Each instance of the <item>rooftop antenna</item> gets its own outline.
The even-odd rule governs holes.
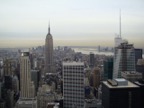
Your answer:
[[[50,34],[50,21],[49,19],[48,30],[48,34]]]
[[[119,15],[119,35],[121,39],[121,10],[120,8]]]

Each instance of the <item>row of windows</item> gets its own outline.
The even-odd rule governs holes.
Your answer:
[[[63,82],[64,86],[69,86],[73,87],[75,85],[83,86],[84,84],[84,82],[82,81],[74,81],[76,82],[72,81],[65,81]]]
[[[73,71],[77,70],[82,71],[85,69],[83,68],[67,68],[62,70],[68,70],[68,71],[72,70]]]
[[[83,92],[84,91],[84,87],[74,88],[70,87],[66,87],[65,89],[64,87],[64,91],[76,91]]]
[[[77,97],[76,99],[70,98],[71,99],[67,98],[64,100],[68,103],[74,103],[72,102],[83,103],[83,101],[84,103],[83,98],[78,99]]]
[[[64,108],[72,108],[73,105],[75,108],[83,108],[84,107],[83,104],[79,105],[77,105],[70,103],[66,103],[65,105],[64,103]]]
[[[71,74],[75,74],[82,73],[80,74],[84,73],[84,71],[74,70],[64,70],[63,73]]]
[[[74,95],[84,95],[84,90],[80,89],[82,90],[70,90],[72,91],[68,90],[64,90],[63,92],[65,96],[71,96],[71,94]]]
[[[71,100],[72,102],[72,100],[76,102],[78,100],[83,100],[84,98],[84,96],[80,96],[76,95],[78,96],[64,96],[64,99],[67,100]]]
[[[82,92],[77,92],[71,93],[63,92],[65,93],[64,96],[65,97],[70,97],[68,98],[72,97],[71,98],[79,96],[84,97],[84,91]]]
[[[82,73],[74,74],[70,74],[64,73],[64,77],[83,77],[85,75]]]
[[[64,69],[68,69],[66,68],[70,69],[81,68],[82,68],[83,70],[84,66],[63,66]]]
[[[79,83],[81,82],[76,83],[70,82],[64,82],[64,86],[67,87],[78,87],[82,86],[80,87],[84,86],[83,82]]]
[[[81,77],[72,77],[74,78],[70,77],[66,77],[66,79],[64,76],[64,80],[67,81],[83,81],[85,80]]]
[[[84,71],[80,71],[74,70],[75,71],[69,70],[64,70],[63,72],[65,75],[65,73],[69,74],[73,74],[84,73]]]
[[[68,88],[64,88],[64,92],[75,92],[73,93],[80,92],[84,92],[84,88],[80,87],[82,88],[70,88],[66,87]]]

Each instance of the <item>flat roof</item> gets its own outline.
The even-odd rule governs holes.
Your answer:
[[[103,85],[104,84],[109,88],[139,88],[139,86],[136,86],[138,85],[131,83],[133,82],[128,81],[128,85],[115,86],[110,85],[107,81],[103,81]]]
[[[118,79],[114,79],[119,82],[128,81],[126,79],[122,78],[116,78]]]
[[[37,103],[36,99],[20,99],[16,102],[19,104],[32,104]]]
[[[63,62],[62,64],[66,66],[71,66],[80,65],[84,65],[84,62],[79,62],[71,61],[73,62],[69,61],[67,62]]]
[[[122,74],[131,75],[142,75],[142,73],[134,71],[122,71]]]
[[[138,81],[137,81],[134,83],[140,86],[144,86],[144,83],[142,83]]]

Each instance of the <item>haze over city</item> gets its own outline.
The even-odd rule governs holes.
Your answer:
[[[119,1],[113,0],[70,0],[72,1],[64,0],[24,0],[26,1],[20,0],[2,0],[0,3],[0,48],[11,47],[29,47],[41,45],[44,45],[46,35],[48,31],[48,24],[50,19],[51,31],[52,36],[53,34],[54,46],[58,46],[58,45],[62,46],[66,45],[67,46],[95,46],[100,45],[113,47],[114,43],[114,38],[119,32],[119,9],[121,9],[121,13],[122,17],[121,21],[122,23],[122,37],[129,40],[130,43],[134,43],[135,47],[142,47],[144,46],[143,42],[144,30],[143,31],[144,25],[144,0],[117,0]]]

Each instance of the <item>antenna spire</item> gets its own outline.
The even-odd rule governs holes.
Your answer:
[[[119,35],[121,39],[121,8],[119,11]]]
[[[49,20],[48,30],[48,34],[50,34],[50,22]]]

